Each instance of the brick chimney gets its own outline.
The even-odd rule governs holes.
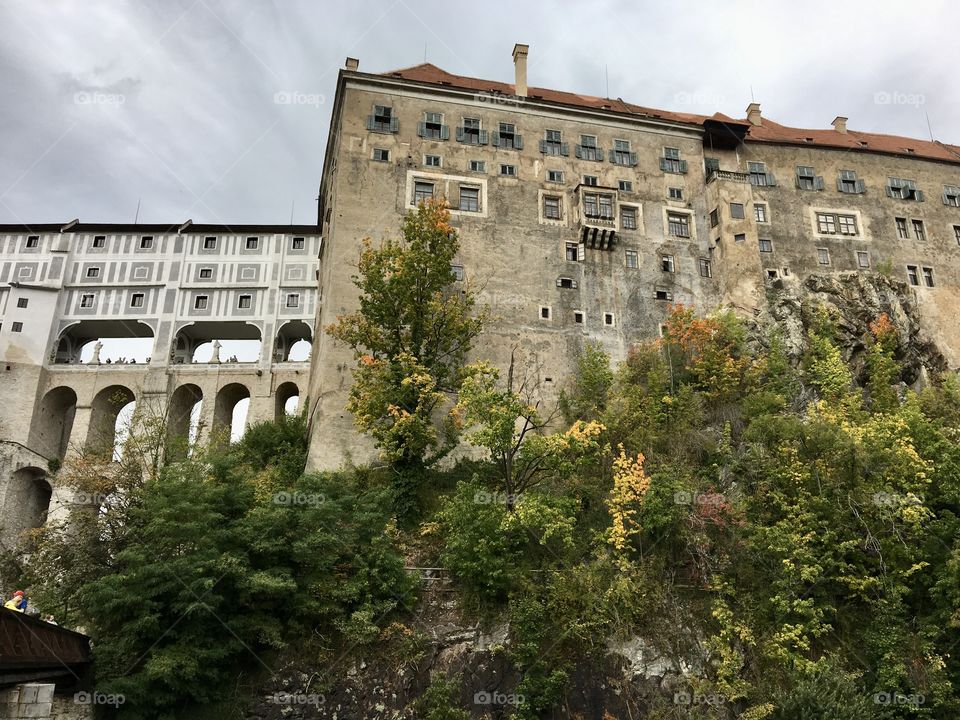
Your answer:
[[[527,86],[527,59],[529,46],[524,44],[515,44],[512,55],[515,67],[515,94],[519,97],[526,97],[528,89]]]
[[[357,58],[347,57],[346,59],[345,66],[346,70],[351,71],[358,71],[359,61]]]
[[[747,119],[753,126],[761,126],[762,124],[761,108],[759,103],[753,102],[748,105],[746,111],[747,115]]]
[[[838,132],[843,134],[847,134],[847,125],[848,117],[838,116],[832,121],[833,128]]]

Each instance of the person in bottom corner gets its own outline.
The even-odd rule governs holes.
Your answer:
[[[16,590],[13,594],[10,600],[8,600],[3,606],[8,609],[24,613],[28,605],[28,601],[23,590]]]

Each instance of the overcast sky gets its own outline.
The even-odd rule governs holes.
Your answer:
[[[657,108],[743,116],[752,92],[767,117],[796,126],[827,127],[835,115],[847,115],[851,129],[928,137],[927,114],[936,139],[960,144],[960,89],[955,70],[960,4],[953,0],[789,2],[665,2],[480,2],[183,0],[0,0],[0,222],[133,221],[140,200],[140,222],[289,222],[312,223],[337,72],[348,55],[360,58],[361,71],[381,72],[429,61],[451,72],[511,82],[513,43],[530,44],[529,84],[606,96],[605,66],[608,72],[610,96]],[[278,93],[294,92],[302,104],[277,103]]]

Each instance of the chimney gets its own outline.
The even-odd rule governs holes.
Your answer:
[[[358,71],[359,61],[357,58],[347,57],[346,59],[345,66],[346,70],[351,71]]]
[[[838,132],[843,134],[847,133],[847,124],[848,117],[838,116],[832,121],[833,128]]]
[[[514,48],[512,53],[515,67],[515,94],[519,97],[526,97],[528,89],[527,86],[527,58],[529,46],[524,44],[515,44]]]
[[[761,108],[759,103],[753,102],[748,105],[746,110],[748,122],[755,126],[761,126],[762,124]]]

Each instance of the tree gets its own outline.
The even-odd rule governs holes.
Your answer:
[[[402,237],[374,247],[369,239],[364,240],[354,284],[360,291],[360,310],[340,317],[325,330],[354,351],[356,363],[347,409],[352,413],[359,428],[373,437],[383,457],[398,474],[402,489],[409,493],[425,469],[447,454],[455,445],[458,430],[449,417],[437,425],[436,415],[446,399],[459,389],[464,358],[483,326],[485,313],[476,311],[473,292],[454,287],[455,277],[451,264],[460,248],[456,233],[449,223],[449,215],[444,203],[431,201],[408,213],[402,224]]]

